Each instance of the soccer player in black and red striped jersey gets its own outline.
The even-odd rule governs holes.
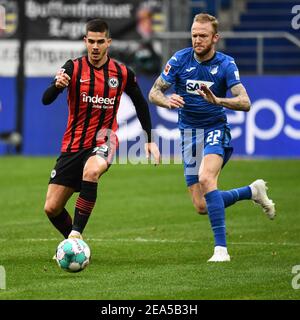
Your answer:
[[[160,160],[160,154],[157,145],[151,141],[151,119],[147,103],[140,89],[133,71],[109,57],[108,50],[111,43],[107,22],[97,19],[88,22],[86,26],[86,33],[84,40],[87,51],[87,56],[83,56],[73,60],[68,60],[57,73],[54,81],[48,89],[44,92],[42,100],[45,105],[51,104],[64,89],[68,88],[68,102],[69,114],[67,126],[62,142],[61,153],[51,174],[45,204],[45,211],[49,219],[65,238],[82,238],[82,233],[87,223],[96,201],[97,194],[98,180],[108,169],[111,163],[118,144],[117,137],[115,133],[118,127],[116,118],[122,93],[126,92],[132,100],[137,112],[137,116],[148,138],[145,146],[146,156],[152,155],[157,165]],[[73,223],[71,216],[64,207],[74,192],[80,192],[76,203]]]

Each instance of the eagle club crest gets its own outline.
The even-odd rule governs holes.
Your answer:
[[[117,88],[119,86],[119,82],[117,78],[115,77],[110,77],[108,80],[108,84],[110,88]]]

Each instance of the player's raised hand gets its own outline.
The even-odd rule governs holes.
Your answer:
[[[213,93],[206,85],[202,84],[200,89],[197,90],[198,93],[207,101],[213,104],[219,104],[219,98],[214,95]]]
[[[181,108],[183,107],[185,102],[184,101],[182,97],[176,94],[172,94],[169,98],[169,106],[170,110],[172,108]]]
[[[56,74],[55,80],[56,78],[55,86],[60,89],[60,88],[64,88],[68,86],[69,84],[70,79],[69,75],[64,72],[64,69],[60,69]]]
[[[160,152],[158,147],[155,142],[151,142],[149,143],[145,143],[144,149],[145,147],[146,158],[149,158],[151,154],[153,156],[155,163],[155,165],[158,165],[160,162]]]

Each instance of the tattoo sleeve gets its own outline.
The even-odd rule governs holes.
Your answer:
[[[170,84],[163,80],[161,76],[159,76],[156,80],[154,84],[149,93],[149,101],[152,103],[162,107],[169,108],[169,100],[165,94],[164,93],[167,89],[171,87],[171,84]]]
[[[232,98],[220,98],[219,104],[229,109],[235,110],[238,111],[248,111],[250,110],[251,102],[245,88],[242,84],[237,84],[231,88],[231,92],[233,96]]]

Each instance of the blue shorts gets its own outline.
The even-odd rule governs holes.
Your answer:
[[[232,155],[233,149],[230,145],[231,138],[230,129],[227,125],[223,125],[225,126],[220,127],[205,129],[181,129],[182,149],[182,157],[184,165],[184,174],[186,181],[187,186],[190,186],[194,184],[199,182],[199,176],[198,178],[199,169],[203,156],[210,154],[217,154],[223,157],[223,163],[222,167],[225,165]]]

